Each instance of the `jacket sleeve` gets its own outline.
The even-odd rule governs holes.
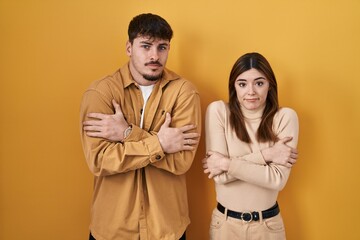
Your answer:
[[[133,170],[143,167],[162,158],[164,154],[158,141],[157,136],[151,134],[134,125],[131,133],[128,137],[125,143],[107,141],[101,138],[88,137],[83,129],[82,122],[89,119],[86,115],[91,112],[98,112],[106,114],[114,114],[114,110],[111,102],[113,98],[110,92],[107,88],[103,88],[101,91],[97,89],[89,89],[84,93],[80,110],[80,131],[83,149],[88,166],[91,172],[97,176],[104,176],[127,172]]]
[[[192,124],[196,125],[196,129],[191,131],[201,133],[201,115],[200,100],[199,95],[197,91],[193,85],[189,81],[184,81],[179,90],[178,93],[175,104],[174,104],[171,115],[172,118],[170,127],[181,127],[187,125]],[[159,161],[155,161],[150,164],[155,167],[169,172],[176,175],[180,175],[186,173],[189,169],[194,159],[198,145],[197,143],[194,150],[190,151],[182,151],[175,153],[169,154],[165,154],[164,158]],[[155,136],[158,133],[152,132]]]
[[[236,158],[232,158],[228,172],[228,174],[238,179],[266,188],[277,190],[279,191],[283,189],[288,179],[291,169],[280,165],[274,164],[258,164],[247,160],[242,157],[238,157]],[[286,144],[294,148],[297,147],[299,127],[297,114],[292,109],[286,108],[287,109],[282,109],[275,115],[274,120],[274,129],[278,137],[281,139],[288,136],[293,137],[292,141]]]

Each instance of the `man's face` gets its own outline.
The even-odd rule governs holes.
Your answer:
[[[161,78],[166,64],[170,47],[170,43],[168,40],[158,39],[152,39],[142,36],[138,36],[140,37],[135,38],[132,44],[128,41],[126,46],[127,54],[130,58],[130,70],[133,77],[135,81],[142,85],[150,85]]]

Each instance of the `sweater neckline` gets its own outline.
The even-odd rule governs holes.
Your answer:
[[[262,116],[265,108],[265,105],[257,109],[251,110],[249,110],[241,106],[241,110],[243,114],[245,119],[252,120],[256,120],[261,119]]]

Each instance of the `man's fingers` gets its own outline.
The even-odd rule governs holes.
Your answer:
[[[192,130],[196,128],[196,126],[191,124],[192,125],[186,125],[179,128],[179,130],[183,132],[188,132],[186,131]]]
[[[185,133],[183,135],[185,140],[186,139],[191,139],[200,137],[200,134],[198,133]]]
[[[101,126],[103,125],[99,122],[101,121],[95,121],[91,120],[89,121],[85,121],[83,122],[83,126]]]
[[[87,117],[100,119],[104,119],[107,115],[106,114],[98,113],[89,113],[88,112]]]
[[[101,131],[101,127],[100,126],[88,125],[90,126],[85,126],[82,128],[86,131],[94,131],[98,132]]]
[[[102,132],[98,132],[88,131],[90,132],[86,132],[86,135],[90,137],[95,137],[100,138],[98,137],[102,137],[104,136],[100,133]]]
[[[191,150],[189,151],[196,149],[192,146],[188,145],[184,145],[183,150],[187,150],[185,151],[189,150]]]
[[[198,140],[190,139],[184,139],[184,145],[193,145],[198,143]]]

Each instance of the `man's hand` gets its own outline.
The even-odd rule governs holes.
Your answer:
[[[286,137],[282,139],[281,139],[277,142],[271,147],[262,150],[261,152],[264,158],[267,163],[271,163],[270,162],[285,166],[290,168],[295,164],[298,157],[298,153],[297,149],[287,146],[286,143],[292,140],[292,137]]]
[[[213,178],[213,177],[222,173],[228,171],[230,163],[230,159],[221,154],[217,152],[215,152],[209,151],[206,156],[202,161],[205,174],[209,174],[208,178]]]
[[[119,104],[114,100],[111,101],[115,109],[115,114],[111,115],[99,113],[90,113],[86,116],[97,120],[91,120],[83,122],[83,128],[88,136],[91,137],[103,138],[107,140],[115,142],[122,141],[124,137],[124,130],[130,126],[125,119]]]
[[[185,133],[196,128],[196,126],[192,125],[186,125],[182,127],[178,128],[171,128],[170,125],[171,121],[171,117],[169,113],[166,113],[166,118],[157,135],[162,148],[165,153],[174,153],[185,150],[194,150],[194,145],[198,144],[198,137],[201,135],[197,133]]]

